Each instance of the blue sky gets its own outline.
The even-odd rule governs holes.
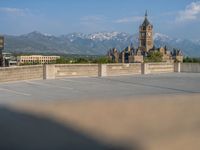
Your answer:
[[[73,32],[77,32],[90,33],[102,31],[118,31],[127,32],[131,34],[138,32],[138,27],[143,20],[145,10],[148,9],[149,19],[153,24],[155,32],[159,32],[173,37],[184,38],[200,39],[200,1],[186,0],[0,0],[0,34],[7,34],[16,35],[28,33],[34,31],[56,35],[67,34]]]

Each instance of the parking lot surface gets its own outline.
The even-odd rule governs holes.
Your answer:
[[[108,99],[123,98],[128,97],[139,96],[175,94],[185,94],[200,93],[200,74],[186,73],[174,73],[172,74],[143,75],[126,76],[110,77],[101,78],[95,77],[73,78],[65,78],[53,80],[43,80],[23,81],[7,83],[0,83],[0,102],[8,102],[13,101],[23,100],[31,101],[29,100],[48,101],[56,101],[63,100],[67,101],[80,100],[92,98],[97,99]]]

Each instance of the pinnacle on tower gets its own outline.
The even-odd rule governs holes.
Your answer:
[[[146,9],[145,16],[147,19],[148,15],[147,10]]]
[[[148,20],[147,16],[148,17],[147,9],[145,13],[145,18],[143,23],[142,26],[148,26],[150,23]]]

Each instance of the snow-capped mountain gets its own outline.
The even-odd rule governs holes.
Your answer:
[[[96,33],[90,34],[86,37],[89,39],[97,41],[111,40],[115,40],[122,41],[129,40],[127,39],[131,36],[127,33],[121,32],[98,32]]]
[[[18,36],[13,36],[5,35],[5,49],[8,51],[18,53],[43,53],[66,54],[81,54],[94,55],[105,54],[109,49],[114,47],[118,49],[118,50],[122,50],[128,46],[128,45],[133,44],[136,48],[138,45],[138,34],[131,35],[127,33],[123,32],[100,32],[88,34],[78,33],[73,33],[65,35],[59,36],[55,36],[34,31],[30,33]],[[173,38],[163,34],[159,33],[154,33],[154,43],[156,47],[166,46],[170,49],[174,48],[178,48],[182,50],[185,55],[192,56],[196,56],[194,57],[200,56],[200,40],[190,41],[192,40]]]
[[[70,41],[73,41],[77,39],[78,38],[91,40],[96,41],[114,40],[123,41],[128,40],[128,39],[131,35],[127,33],[123,32],[98,32],[90,34],[76,33],[72,33],[65,36],[66,37],[70,39]]]
[[[66,35],[62,35],[61,37],[68,39],[72,42],[78,39],[86,39],[87,37],[85,34],[81,33],[73,33]]]
[[[159,33],[155,33],[154,36],[154,42],[156,47],[158,47],[165,46],[165,45],[170,49],[172,50],[173,48],[177,48],[182,50],[184,54],[184,55],[189,56],[197,57],[200,56],[200,45],[198,41],[195,41],[195,42],[191,40],[178,38],[173,38],[163,34]]]
[[[193,40],[194,43],[200,45],[200,39],[196,40]]]
[[[168,36],[164,34],[159,33],[155,33],[153,37],[154,39],[154,40],[159,41],[166,42],[164,41],[169,41],[174,40]]]

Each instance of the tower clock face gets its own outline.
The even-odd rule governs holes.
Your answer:
[[[150,38],[151,34],[149,31],[147,34]]]

